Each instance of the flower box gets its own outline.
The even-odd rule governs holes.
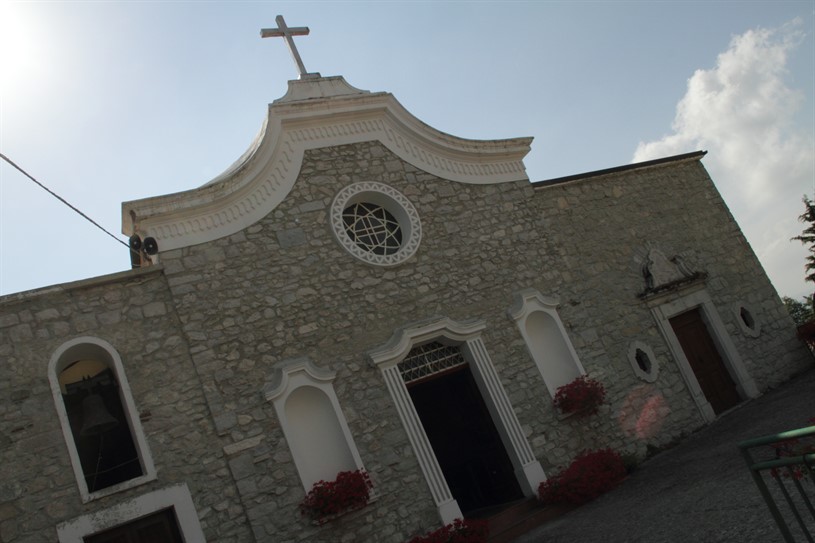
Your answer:
[[[311,490],[300,504],[300,510],[302,515],[311,517],[317,524],[323,524],[345,513],[364,507],[368,502],[372,485],[368,474],[363,470],[339,472],[335,481],[327,481],[321,480],[314,484]]]
[[[558,388],[554,398],[554,405],[561,413],[569,415],[573,414],[579,417],[592,415],[597,413],[600,405],[604,404],[605,398],[605,389],[601,382],[584,375],[577,378],[571,382]]]

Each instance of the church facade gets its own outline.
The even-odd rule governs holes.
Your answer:
[[[413,117],[389,94],[356,90],[341,78],[313,76],[290,82],[288,94],[271,105],[263,129],[247,153],[222,175],[196,190],[122,204],[123,226],[134,250],[134,270],[0,298],[0,542],[82,542],[126,541],[247,542],[346,541],[402,542],[443,524],[534,495],[540,482],[585,449],[609,447],[642,460],[650,449],[664,447],[811,365],[811,354],[796,338],[791,319],[701,163],[702,151],[534,184],[529,182],[523,164],[531,138],[473,142],[439,132]],[[314,483],[357,469],[368,473],[374,487],[366,506],[323,524],[301,515],[299,505]],[[608,399],[597,414],[586,419],[566,416],[552,407],[555,390],[585,373],[604,384]]]

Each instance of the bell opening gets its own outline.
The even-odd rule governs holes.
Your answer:
[[[143,475],[144,471],[123,406],[119,388],[114,372],[102,361],[78,361],[65,368],[60,374],[59,379],[63,394],[63,399],[76,449],[89,492],[95,492]]]
[[[80,432],[81,436],[91,436],[105,433],[115,428],[119,425],[119,421],[110,414],[105,406],[104,400],[99,394],[90,394],[84,398],[82,403],[83,419],[83,423]]]

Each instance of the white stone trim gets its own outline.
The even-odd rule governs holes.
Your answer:
[[[462,516],[461,511],[448,486],[397,366],[406,357],[413,346],[435,340],[448,344],[461,345],[463,355],[469,362],[474,377],[516,472],[516,476],[525,494],[534,496],[538,487],[546,478],[542,467],[535,457],[480,336],[486,326],[484,320],[459,322],[443,317],[397,330],[386,344],[368,353],[369,358],[381,370],[433,498],[442,522],[446,524]]]
[[[53,352],[48,367],[48,377],[57,414],[66,444],[81,498],[83,503],[141,485],[156,478],[156,471],[120,356],[114,347],[106,341],[92,336],[82,336],[64,343]],[[68,418],[58,379],[61,371],[69,364],[80,358],[101,358],[113,370],[119,386],[119,392],[125,414],[142,468],[143,475],[100,490],[93,493],[89,492]]]
[[[444,524],[448,524],[463,516],[457,502],[453,497],[430,444],[408,392],[396,365],[382,369],[384,381],[395,403],[399,417],[405,429],[436,506],[441,519]]]
[[[529,152],[531,137],[505,140],[469,140],[455,137],[436,130],[416,119],[389,93],[349,93],[342,95],[272,103],[260,133],[247,152],[223,174],[199,188],[173,194],[127,202],[122,204],[122,232],[129,236],[135,233],[156,238],[160,252],[202,243],[230,235],[256,222],[273,210],[290,192],[299,173],[303,156],[307,150],[360,142],[379,141],[400,158],[422,170],[442,178],[465,183],[481,184],[528,180],[522,158]],[[303,80],[299,85],[322,85],[321,80]]]
[[[652,313],[676,361],[692,397],[705,421],[712,422],[716,417],[712,407],[705,397],[675,333],[668,319],[698,307],[726,367],[734,381],[739,395],[744,399],[756,397],[759,393],[754,381],[747,371],[741,358],[727,331],[725,326],[708,293],[704,288],[687,294],[663,299],[670,300],[651,307]]]
[[[640,341],[633,341],[629,346],[627,354],[628,359],[636,376],[640,379],[646,382],[652,383],[657,380],[659,372],[659,365],[655,355],[650,346]],[[651,364],[650,372],[643,371],[639,366],[636,359],[636,353],[639,349],[646,354]]]
[[[518,419],[480,336],[467,340],[462,346],[465,356],[473,362],[473,375],[485,399],[485,403],[494,421],[501,421],[496,426],[503,441],[516,472],[516,476],[526,496],[536,495],[538,487],[546,478],[542,467],[535,457]]]
[[[332,77],[323,77],[306,80],[289,80],[287,92],[284,96],[274,101],[274,104],[307,100],[357,94],[370,94],[369,91],[356,88],[347,83],[343,77],[334,76]]]
[[[364,470],[364,466],[333,387],[333,381],[336,376],[336,372],[317,367],[307,357],[301,357],[284,361],[276,368],[271,381],[264,391],[265,399],[273,403],[283,432],[291,449],[296,430],[290,423],[286,414],[286,402],[292,393],[300,387],[312,387],[321,391],[328,399],[336,417],[346,444],[357,469]],[[292,456],[305,491],[309,492],[320,477],[314,478],[311,474],[311,467],[305,464],[304,458],[299,457],[293,449]],[[325,455],[330,452],[324,451]]]
[[[737,302],[731,305],[734,317],[739,326],[740,329],[745,336],[753,338],[759,337],[761,333],[761,324],[757,316],[757,313],[751,305],[744,302]],[[747,311],[754,322],[754,324],[752,328],[745,323],[741,315],[742,309]]]
[[[330,207],[332,231],[341,246],[358,259],[374,265],[389,266],[400,264],[414,255],[420,244],[422,236],[421,222],[417,211],[408,198],[392,187],[378,182],[359,182],[345,187],[337,193]],[[343,219],[343,212],[351,204],[365,202],[381,206],[394,216],[402,229],[402,244],[398,251],[389,255],[378,255],[362,249],[348,236]]]
[[[552,398],[554,397],[558,388],[566,384],[575,378],[587,374],[570,339],[569,335],[557,311],[559,300],[555,298],[543,296],[538,290],[529,288],[515,293],[513,305],[507,310],[507,314],[510,319],[514,320],[524,340],[530,355],[537,367]],[[561,358],[553,361],[546,358],[546,354],[534,347],[536,338],[530,335],[527,324],[529,317],[539,312],[548,315],[557,327],[564,352],[560,352]],[[551,375],[553,369],[560,370],[564,368],[572,368],[567,372],[570,378],[560,379]]]
[[[199,522],[198,516],[187,485],[182,483],[150,492],[102,510],[80,516],[57,526],[57,535],[59,543],[83,543],[85,537],[126,523],[168,508],[173,508],[178,522],[179,530],[185,543],[205,543],[204,535]]]

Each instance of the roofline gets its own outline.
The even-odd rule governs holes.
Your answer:
[[[60,293],[68,293],[74,290],[103,286],[114,283],[123,283],[154,274],[159,275],[164,269],[163,264],[158,264],[147,267],[136,268],[94,277],[32,289],[24,291],[0,295],[0,306],[21,302],[26,302],[32,299]]]
[[[602,176],[615,173],[643,168],[670,163],[694,159],[699,160],[707,154],[707,151],[696,151],[688,153],[677,155],[610,168],[556,178],[535,182],[532,184],[537,188],[541,188],[576,180]]]

